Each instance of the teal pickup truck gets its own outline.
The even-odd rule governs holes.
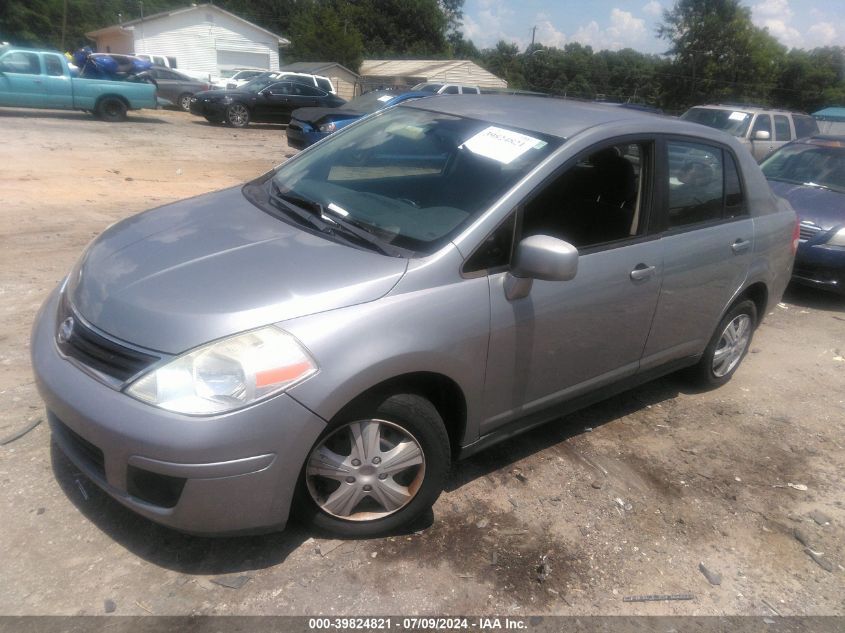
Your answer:
[[[138,82],[98,80],[72,77],[66,58],[61,53],[5,46],[0,48],[0,106],[90,111],[103,120],[113,122],[125,120],[128,109],[156,108],[156,85]]]

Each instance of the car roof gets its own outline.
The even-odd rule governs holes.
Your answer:
[[[729,134],[699,124],[629,108],[623,108],[595,103],[551,98],[539,99],[532,96],[504,95],[439,95],[413,101],[397,106],[422,109],[487,121],[494,124],[537,132],[566,139],[586,129],[607,123],[630,122],[632,133],[649,132],[674,133],[712,139],[721,142],[732,142]]]
[[[789,114],[810,116],[804,112],[803,112],[774,108],[769,108],[757,105],[735,104],[709,104],[705,105],[697,105],[690,108],[715,109],[726,109],[743,111],[755,113],[772,113]]]

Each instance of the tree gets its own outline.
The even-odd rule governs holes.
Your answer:
[[[657,27],[657,34],[671,43],[668,52],[673,62],[670,75],[664,83],[671,102],[677,105],[686,106],[704,102],[731,99],[746,99],[765,100],[775,85],[778,70],[786,51],[768,32],[753,25],[749,9],[739,4],[739,0],[678,0],[672,9],[664,11],[662,24]]]

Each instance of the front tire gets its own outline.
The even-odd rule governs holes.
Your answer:
[[[744,300],[735,304],[722,319],[697,365],[690,369],[689,376],[694,383],[703,387],[717,387],[729,381],[738,368],[748,351],[757,322],[757,312],[755,304],[749,300]]]
[[[126,103],[115,97],[105,97],[98,102],[95,109],[95,115],[100,119],[107,122],[121,122],[126,120],[127,108]]]
[[[186,112],[190,112],[190,106],[192,94],[188,93],[184,93],[178,97],[177,102],[181,110]]]
[[[298,513],[300,520],[322,531],[349,538],[368,538],[390,533],[410,523],[432,506],[443,489],[451,464],[449,440],[442,419],[434,405],[422,396],[400,393],[343,414],[321,434],[308,456],[300,479]]]
[[[226,110],[226,121],[230,126],[238,128],[244,128],[249,124],[250,118],[250,114],[248,108],[242,104],[236,103],[228,106]]]

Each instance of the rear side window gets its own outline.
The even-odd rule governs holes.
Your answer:
[[[46,74],[50,76],[64,76],[64,68],[58,56],[52,55],[45,55],[43,59],[45,63]]]
[[[774,115],[775,133],[775,141],[787,141],[791,140],[789,121],[787,116],[783,115]]]
[[[669,206],[668,229],[744,216],[748,213],[743,191],[739,168],[733,154],[721,148],[697,143],[671,141],[667,143],[669,162]]]
[[[741,216],[747,214],[747,209],[744,198],[739,172],[734,158],[729,152],[723,151],[725,171],[725,209],[724,218],[731,218]]]
[[[668,228],[674,228],[721,219],[723,207],[724,189],[724,167],[721,149],[703,144],[671,141],[667,143],[669,161],[669,191]]]
[[[802,138],[815,135],[819,133],[819,129],[815,119],[809,116],[793,115],[793,121],[797,138]]]

